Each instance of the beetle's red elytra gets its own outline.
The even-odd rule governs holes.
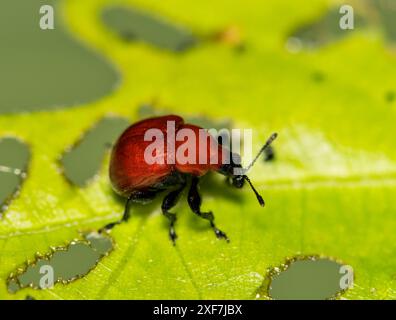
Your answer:
[[[214,223],[214,216],[212,212],[201,212],[201,197],[198,191],[199,179],[210,171],[214,171],[226,176],[235,188],[242,188],[245,182],[249,184],[256,196],[261,206],[264,206],[264,200],[258,193],[245,173],[255,162],[261,153],[265,151],[276,137],[276,133],[272,135],[261,149],[250,165],[245,170],[240,164],[233,161],[238,155],[230,151],[228,147],[221,145],[215,138],[198,126],[184,123],[183,117],[175,115],[169,115],[142,120],[132,125],[123,132],[112,149],[109,172],[112,185],[115,192],[127,198],[124,214],[121,220],[107,225],[100,231],[110,230],[116,225],[129,220],[129,205],[134,202],[145,203],[154,199],[158,193],[169,190],[168,194],[164,197],[161,208],[164,215],[170,221],[169,236],[174,244],[177,237],[174,227],[177,215],[168,211],[176,205],[180,195],[191,180],[187,199],[191,210],[200,217],[208,220],[218,239],[229,240],[225,233],[218,229]],[[165,143],[163,149],[147,152],[153,142],[147,139],[147,132],[154,129],[162,133],[162,139],[173,145],[172,149]],[[195,141],[188,140],[178,141],[174,134],[186,129],[193,133]],[[186,143],[189,150],[193,150],[192,161],[188,162],[179,160],[176,155],[180,152],[186,154]],[[176,132],[170,132],[168,123],[173,123]],[[151,155],[155,161],[148,161],[147,154]],[[228,156],[229,161],[225,161],[224,154]],[[235,168],[240,170],[237,175]],[[215,154],[217,159],[212,159]]]

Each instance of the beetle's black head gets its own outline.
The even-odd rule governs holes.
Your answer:
[[[235,170],[233,169],[239,169],[243,170],[244,169],[240,166],[235,166],[232,164],[224,164],[226,165],[222,165],[218,171],[220,173],[226,176],[228,179],[227,181],[232,185],[237,188],[242,188],[244,184],[244,180],[243,175],[239,174],[235,174]]]
[[[251,187],[255,194],[261,206],[265,204],[263,199],[258,193],[254,187],[245,173],[245,171],[240,164],[234,162],[232,159],[239,159],[239,155],[232,153],[230,158],[231,158],[230,164],[225,164],[221,166],[219,172],[227,177],[229,182],[233,186],[237,188],[241,188],[245,185],[245,181],[247,181]]]
[[[244,186],[245,180],[243,175],[236,175],[238,176],[233,176],[232,179],[232,185],[237,188],[242,188]]]
[[[229,182],[235,187],[238,188],[242,188],[244,184],[243,173],[244,175],[244,170],[241,165],[241,158],[238,154],[231,152],[230,153],[229,160],[230,164],[224,164],[220,167],[219,172],[227,177]]]
[[[252,167],[262,152],[266,150],[277,136],[275,132],[267,141],[261,149],[255,158],[247,168],[243,168],[241,164],[241,159],[239,155],[235,153],[230,152],[230,159],[229,164],[224,164],[220,167],[219,172],[227,177],[231,181],[233,186],[237,188],[242,188],[247,181],[248,183],[255,194],[260,205],[264,207],[265,203],[264,200],[254,187],[250,180],[246,174],[248,170]]]

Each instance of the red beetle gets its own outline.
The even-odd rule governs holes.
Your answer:
[[[129,219],[129,206],[131,202],[145,203],[151,200],[161,191],[172,189],[164,198],[162,204],[162,211],[165,217],[169,219],[170,223],[169,235],[174,244],[177,237],[174,228],[176,217],[174,213],[168,211],[175,206],[181,193],[185,189],[189,177],[191,177],[191,183],[188,194],[188,203],[192,211],[200,217],[208,220],[216,235],[219,239],[223,238],[229,241],[225,233],[218,229],[214,223],[214,217],[212,212],[201,212],[201,199],[198,189],[199,178],[210,171],[216,171],[226,176],[235,188],[242,188],[245,181],[249,183],[261,206],[264,206],[264,201],[255,189],[245,173],[254,163],[262,152],[268,148],[277,135],[273,134],[262,148],[247,169],[242,168],[239,161],[232,161],[240,157],[221,144],[203,128],[190,124],[185,124],[181,117],[173,115],[146,119],[132,125],[123,132],[113,148],[110,163],[110,180],[115,191],[128,199],[125,206],[125,210],[122,219],[116,222],[106,225],[102,230],[110,230],[116,225]],[[172,144],[163,143],[163,148],[147,153],[153,142],[146,135],[149,129],[155,129],[163,135],[158,139]],[[194,141],[184,139],[180,141],[174,135],[183,132],[187,129],[194,134]],[[175,132],[171,133],[168,127],[169,123],[173,123]],[[185,161],[177,155],[190,156],[190,161]],[[188,147],[192,147],[192,154],[188,154],[185,143]],[[230,162],[224,161],[224,155],[229,155]],[[149,162],[146,157],[148,153],[153,157]],[[243,170],[236,174],[235,169]],[[212,159],[214,154],[217,159]],[[204,154],[203,159],[199,156]]]

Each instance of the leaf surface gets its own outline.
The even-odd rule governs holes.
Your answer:
[[[396,151],[394,147],[396,104],[386,99],[387,92],[395,90],[396,56],[388,50],[379,29],[369,35],[358,30],[313,52],[290,53],[284,48],[288,34],[302,23],[323,16],[329,2],[320,0],[305,2],[287,0],[236,2],[222,1],[187,1],[124,0],[118,2],[138,7],[189,27],[197,36],[209,35],[232,25],[239,27],[247,47],[244,52],[237,52],[224,43],[207,40],[183,54],[168,53],[144,43],[125,43],[104,27],[98,15],[112,1],[72,0],[63,3],[62,10],[67,26],[75,36],[107,56],[122,73],[123,82],[115,92],[103,99],[71,109],[37,113],[0,116],[0,136],[15,135],[31,147],[32,157],[28,175],[19,197],[12,202],[0,223],[0,299],[24,298],[27,294],[44,299],[98,298],[103,299],[253,299],[264,279],[267,268],[281,264],[286,258],[301,254],[316,254],[335,258],[353,267],[355,274],[355,287],[343,294],[343,298],[374,299],[396,299],[395,269],[396,230]],[[179,236],[176,248],[172,246],[167,234],[167,222],[160,212],[160,198],[148,206],[133,206],[131,221],[112,230],[116,249],[85,277],[67,285],[58,284],[51,290],[24,289],[13,295],[7,293],[6,282],[8,275],[27,260],[32,260],[36,252],[47,253],[50,246],[60,246],[79,236],[78,232],[98,228],[120,217],[123,205],[113,194],[107,176],[108,158],[103,164],[101,175],[84,189],[69,184],[59,171],[58,157],[96,122],[110,113],[136,120],[139,105],[154,100],[174,112],[191,116],[204,115],[216,121],[231,118],[235,127],[254,129],[254,147],[257,151],[268,135],[275,131],[280,134],[275,144],[276,160],[267,164],[262,161],[253,168],[249,175],[266,200],[267,206],[262,209],[249,189],[231,190],[219,176],[207,176],[202,183],[203,209],[213,210],[217,224],[231,239],[230,244],[217,240],[206,223],[190,213],[184,197],[176,209],[179,217],[176,227]],[[313,80],[317,71],[324,75],[321,83]]]

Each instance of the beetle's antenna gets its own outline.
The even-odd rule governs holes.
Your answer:
[[[277,137],[278,135],[277,133],[273,133],[268,139],[264,145],[260,150],[256,156],[253,160],[244,170],[245,173],[253,166],[259,157],[271,144]],[[248,180],[250,184],[250,182],[248,179],[247,182]],[[253,187],[252,184],[251,186]]]
[[[249,178],[245,175],[243,176],[245,181],[246,180],[249,184],[256,196],[258,201],[261,206],[265,206],[265,202],[264,200],[254,187]]]

